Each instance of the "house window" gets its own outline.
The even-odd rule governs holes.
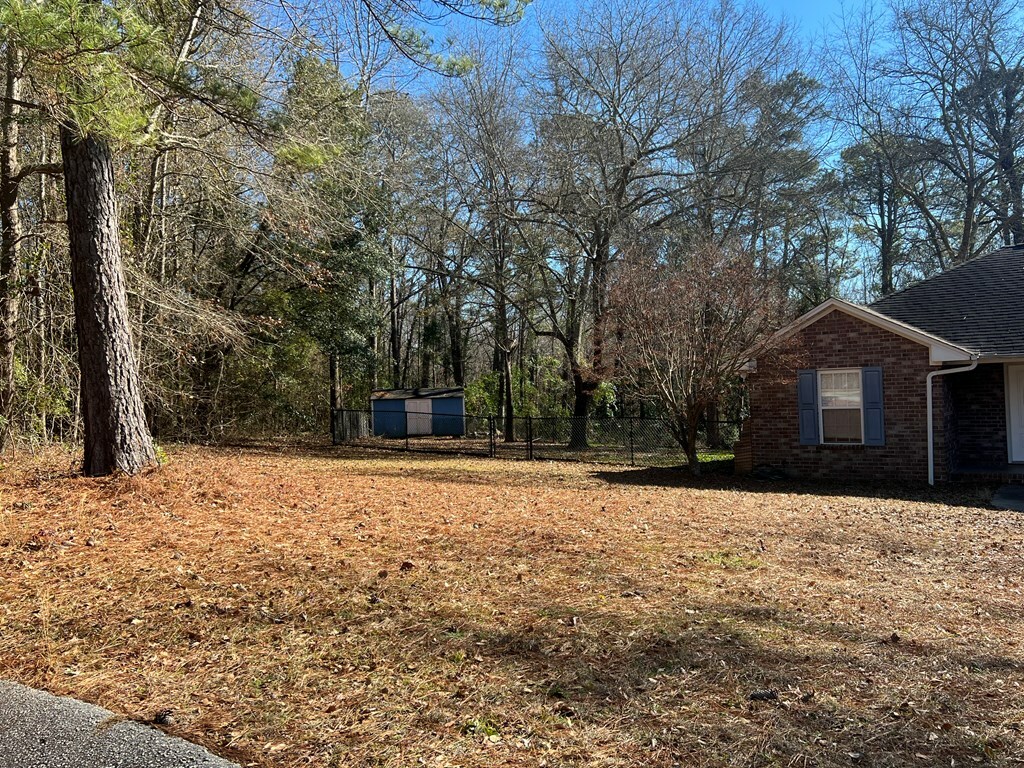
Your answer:
[[[861,444],[863,440],[863,416],[862,373],[860,369],[819,371],[818,375],[819,409],[819,417],[821,441],[826,444]]]

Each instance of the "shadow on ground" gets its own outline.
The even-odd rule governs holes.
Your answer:
[[[876,498],[959,506],[990,510],[994,486],[959,484],[931,488],[926,485],[902,484],[838,483],[825,481],[763,480],[733,475],[731,461],[717,461],[704,464],[700,475],[695,476],[687,466],[661,467],[627,467],[619,465],[574,461],[569,463],[585,468],[589,477],[611,485],[728,490],[750,493],[785,494],[812,496]],[[400,457],[423,479],[468,484],[492,484],[492,472],[477,472],[462,467],[461,474],[436,468],[437,461],[446,458],[461,461],[488,457],[477,454],[335,446],[313,438],[306,440],[274,441],[251,441],[218,444],[211,449],[219,451],[245,450],[247,454],[257,453],[284,458],[306,457],[372,463]],[[542,459],[528,462],[522,457],[499,457],[520,466],[522,474],[529,475],[525,467],[540,468],[554,460]],[[520,482],[510,474],[503,476],[502,484],[528,486],[534,481],[526,476]],[[383,476],[408,476],[407,472],[373,468],[374,473]]]
[[[571,606],[561,606],[561,620],[545,627],[484,628],[454,613],[419,618],[449,630],[439,632],[435,647],[421,647],[426,662],[436,653],[472,652],[488,673],[524,682],[523,710],[539,709],[573,727],[614,725],[632,741],[646,765],[868,765],[875,766],[1000,764],[1018,754],[1022,745],[1014,728],[992,727],[1016,706],[1004,682],[1021,683],[1021,661],[998,655],[961,656],[940,645],[876,636],[790,613],[758,612],[746,602],[661,617],[658,628],[643,629],[615,612],[574,616]],[[939,669],[954,671],[951,675],[937,676]]]
[[[991,509],[992,488],[985,485],[960,485],[931,488],[927,486],[857,483],[837,483],[825,481],[759,480],[748,477],[739,477],[720,471],[709,471],[695,477],[686,467],[674,468],[658,468],[598,469],[592,472],[592,476],[610,484],[681,488],[685,487],[758,493],[789,494],[816,496],[877,498]]]

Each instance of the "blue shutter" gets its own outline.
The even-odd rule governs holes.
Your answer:
[[[881,446],[885,444],[884,423],[883,380],[881,367],[864,367],[862,371],[862,387],[864,430],[864,444],[870,446]]]
[[[798,393],[800,440],[800,445],[815,445],[820,444],[819,431],[817,383],[817,370],[798,370]]]

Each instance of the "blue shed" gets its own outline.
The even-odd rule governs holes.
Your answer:
[[[373,435],[378,436],[400,438],[415,436],[465,436],[465,424],[464,389],[459,388],[430,388],[383,390],[374,391],[370,398],[373,417]]]

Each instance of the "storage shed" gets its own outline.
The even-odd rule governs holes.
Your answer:
[[[464,389],[459,388],[433,388],[378,390],[371,394],[371,408],[373,415],[373,435],[378,436],[400,438],[419,436],[465,436],[465,424]]]

